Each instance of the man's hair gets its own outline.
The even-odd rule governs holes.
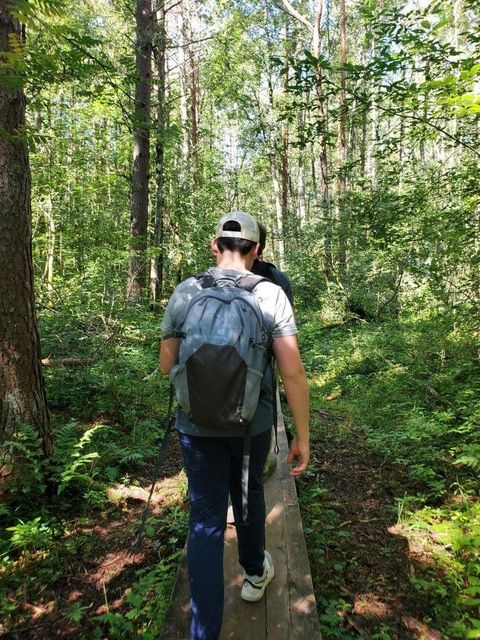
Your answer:
[[[219,237],[217,240],[217,246],[221,254],[226,250],[234,252],[239,252],[242,256],[246,256],[256,244],[251,241],[239,238],[225,237]],[[223,227],[223,231],[240,231],[241,229],[240,224],[235,221],[227,221]]]
[[[260,246],[259,250],[258,255],[261,256],[265,247],[266,243],[267,231],[266,227],[261,223],[258,222],[259,232],[259,242]]]

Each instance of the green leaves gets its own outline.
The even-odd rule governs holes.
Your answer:
[[[465,466],[470,468],[475,471],[480,471],[480,443],[470,443],[464,445],[457,448],[457,457],[453,460],[453,464],[460,466]]]
[[[11,12],[20,22],[28,26],[35,24],[39,24],[45,17],[51,18],[60,16],[66,4],[61,0],[9,0],[8,5]]]
[[[19,521],[15,526],[7,527],[7,531],[11,532],[11,547],[26,551],[41,550],[46,549],[51,545],[53,533],[51,529],[42,519],[43,518],[39,516],[28,522]]]
[[[77,422],[71,422],[64,426],[62,431],[59,435],[57,442],[57,450],[55,454],[55,458],[58,466],[56,470],[56,474],[58,478],[58,493],[60,496],[71,483],[80,480],[86,480],[91,481],[95,475],[93,472],[93,464],[100,456],[98,451],[84,451],[90,444],[95,434],[101,430],[107,428],[106,425],[98,425],[86,430],[77,441],[76,437],[78,432]]]
[[[24,46],[18,33],[12,32],[7,36],[8,44],[8,50],[4,51],[0,51],[0,86],[12,92],[19,91],[23,85],[23,76],[26,68],[25,61]]]

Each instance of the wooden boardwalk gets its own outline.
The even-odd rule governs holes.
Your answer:
[[[305,542],[294,480],[289,475],[290,468],[285,461],[288,451],[288,445],[282,416],[279,411],[278,437],[280,450],[277,468],[265,485],[265,495],[267,511],[266,547],[272,555],[276,575],[267,589],[264,599],[257,603],[246,603],[240,597],[243,571],[238,563],[236,533],[234,524],[229,522],[226,529],[224,566],[225,578],[225,609],[221,640],[320,640],[321,636]],[[185,553],[184,553],[177,577],[167,618],[159,640],[189,640],[189,592]]]

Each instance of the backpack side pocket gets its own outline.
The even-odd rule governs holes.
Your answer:
[[[263,373],[249,366],[247,373],[245,384],[245,392],[242,410],[242,416],[246,421],[250,422],[255,414],[258,404],[263,374]]]

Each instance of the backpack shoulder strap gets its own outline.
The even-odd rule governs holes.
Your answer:
[[[205,271],[194,275],[194,276],[201,285],[202,289],[209,288],[216,286],[216,281],[213,275],[209,271]]]
[[[256,286],[261,282],[272,282],[267,278],[253,274],[249,274],[238,279],[237,286],[251,293],[252,293]]]

